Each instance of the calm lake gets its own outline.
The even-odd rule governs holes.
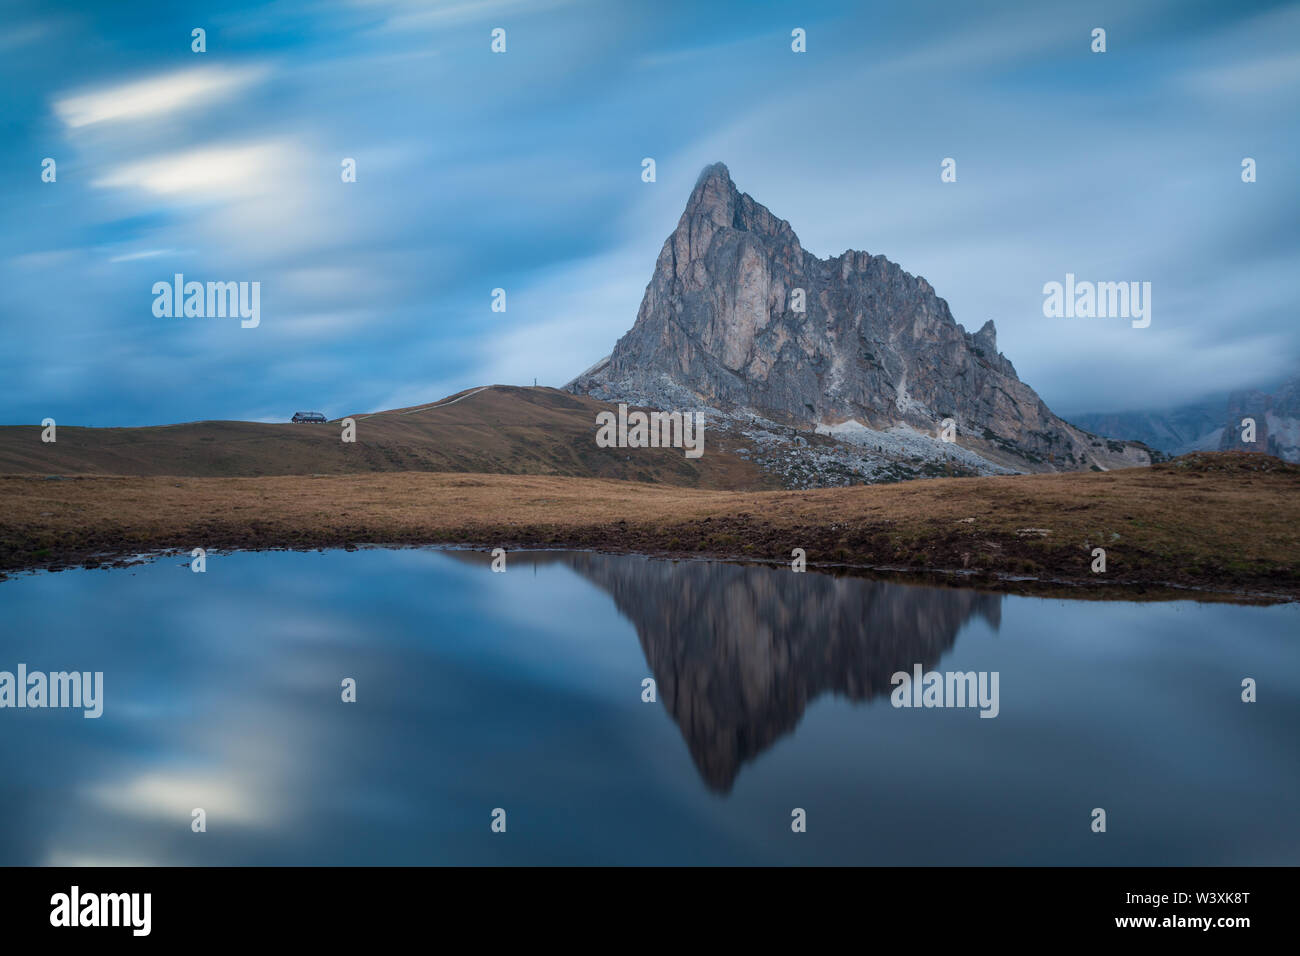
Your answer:
[[[1295,796],[1300,780],[1300,607],[1114,603],[1021,598],[754,567],[589,554],[511,552],[505,574],[491,571],[489,554],[412,549],[210,555],[202,575],[177,556],[130,568],[23,575],[0,583],[0,671],[103,671],[103,716],[91,720],[75,709],[0,709],[0,864],[1300,864],[1300,827]],[[923,670],[998,674],[997,717],[982,718],[977,707],[893,707],[891,674]],[[1242,702],[1242,680],[1256,680],[1258,703]],[[193,809],[206,811],[206,833],[191,832]],[[1106,833],[1092,832],[1094,807],[1106,810]],[[356,702],[342,701],[343,679],[356,680]],[[806,832],[791,831],[796,807],[806,812]],[[644,678],[655,679],[656,701],[642,701]],[[506,832],[492,832],[494,809],[505,810]]]

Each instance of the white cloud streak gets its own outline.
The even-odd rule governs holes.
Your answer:
[[[96,124],[152,118],[203,105],[231,96],[265,77],[268,71],[263,67],[201,67],[156,76],[106,88],[64,97],[54,102],[54,112],[68,128],[74,129]]]

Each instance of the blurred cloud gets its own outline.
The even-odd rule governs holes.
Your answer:
[[[266,189],[268,181],[291,162],[291,151],[280,143],[257,143],[249,145],[213,147],[157,157],[112,169],[92,183],[99,188],[138,188],[163,196],[181,194],[205,197],[239,196],[258,193]]]
[[[350,0],[362,8],[382,9],[386,16],[385,27],[397,31],[444,26],[517,16],[521,14],[536,15],[563,6],[570,5],[575,0]]]
[[[192,109],[224,97],[228,97],[266,76],[265,68],[252,67],[238,68],[204,67],[180,71],[66,97],[55,101],[54,112],[67,126],[74,129],[92,124],[155,117],[186,109]]]
[[[807,249],[825,258],[852,247],[883,255],[929,280],[968,329],[994,318],[1003,352],[1058,412],[1165,406],[1209,390],[1253,386],[1300,366],[1300,329],[1290,320],[1293,264],[1300,252],[1297,164],[1300,8],[1263,1],[1230,8],[1153,2],[1082,14],[1069,2],[946,4],[938,11],[824,0],[798,8],[755,4],[425,3],[414,0],[280,0],[271,6],[225,0],[204,7],[209,53],[189,53],[190,8],[144,0],[125,18],[89,2],[70,4],[53,25],[33,10],[22,26],[21,57],[0,58],[6,88],[0,156],[19,173],[0,182],[13,228],[1,235],[0,421],[141,424],[207,418],[272,418],[306,406],[341,413],[415,404],[487,383],[561,385],[606,353],[633,322],[656,258],[704,164],[723,160],[742,189],[790,222]],[[1156,310],[1146,330],[1043,318],[1041,285],[1069,273],[1094,279],[1152,281]],[[152,316],[150,285],[173,275],[262,282],[262,323],[257,329]],[[1094,56],[1087,46],[1097,16],[1108,29],[1109,53]],[[488,30],[508,29],[509,53],[491,53]],[[790,53],[791,26],[808,29],[808,53]],[[41,183],[37,162],[57,158],[58,183]],[[958,182],[939,183],[939,161],[957,158]],[[1258,160],[1259,182],[1240,182],[1241,157]],[[658,182],[640,181],[643,156],[657,159]],[[490,291],[503,287],[509,311],[490,312]],[[356,160],[356,183],[340,180],[343,159]]]
[[[201,807],[207,812],[236,826],[267,825],[272,819],[272,802],[264,792],[256,792],[249,786],[216,774],[160,769],[138,776],[96,785],[88,795],[96,805],[123,815],[154,818],[164,822],[190,822],[193,808]]]

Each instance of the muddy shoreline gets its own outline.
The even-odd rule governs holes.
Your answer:
[[[1199,580],[1161,578],[1154,574],[1132,574],[1105,579],[1026,574],[1013,568],[978,568],[818,561],[808,552],[807,572],[874,579],[894,583],[971,589],[1008,594],[1082,600],[1156,601],[1187,600],[1255,604],[1273,604],[1300,600],[1300,589],[1277,586],[1274,580],[1239,580],[1230,585]],[[756,556],[751,552],[705,549],[688,550],[655,546],[652,542],[665,536],[644,529],[591,529],[571,539],[554,533],[494,534],[478,529],[455,532],[444,539],[426,540],[401,534],[385,540],[360,540],[353,536],[321,536],[307,541],[299,534],[291,544],[254,533],[207,535],[203,546],[209,555],[242,552],[343,550],[350,551],[381,548],[426,548],[489,551],[500,546],[510,552],[547,551],[586,551],[610,554],[635,555],[668,560],[702,560],[790,568],[789,558]],[[71,548],[18,566],[8,565],[0,571],[0,581],[17,574],[84,569],[122,568],[173,557],[189,562],[188,544],[122,540],[115,545]],[[635,547],[625,544],[629,531],[636,540]]]
[[[45,569],[116,566],[140,553],[207,551],[307,550],[369,546],[439,546],[519,549],[566,549],[790,565],[795,549],[803,549],[809,570],[994,590],[1099,599],[1300,600],[1300,467],[1257,455],[1203,455],[1150,468],[1104,473],[941,479],[807,491],[705,491],[638,482],[551,476],[412,472],[320,477],[204,478],[76,476],[64,477],[0,476],[0,574]],[[1097,550],[1105,550],[1105,572],[1093,571]]]

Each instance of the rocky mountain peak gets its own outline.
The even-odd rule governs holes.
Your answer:
[[[736,187],[725,164],[715,163],[702,170],[675,230],[663,245],[632,329],[618,341],[610,358],[569,384],[572,391],[660,408],[703,405],[727,414],[751,414],[798,429],[836,433],[846,428],[859,437],[902,427],[914,434],[936,436],[946,418],[957,422],[958,442],[999,466],[1030,470],[1146,464],[1150,458],[1079,431],[1053,415],[997,348],[996,328],[990,319],[975,334],[964,331],[929,282],[881,256],[854,250],[823,260],[804,250],[790,225]]]
[[[683,212],[683,219],[698,215],[708,216],[720,226],[732,224],[734,209],[740,195],[732,180],[728,169],[723,163],[717,162],[705,167],[700,175]]]
[[[694,256],[704,254],[718,230],[735,230],[790,245],[801,254],[796,237],[789,223],[778,218],[747,194],[742,194],[735,185],[725,164],[718,162],[705,167],[692,191],[674,234],[674,250],[680,259],[691,260]]]

